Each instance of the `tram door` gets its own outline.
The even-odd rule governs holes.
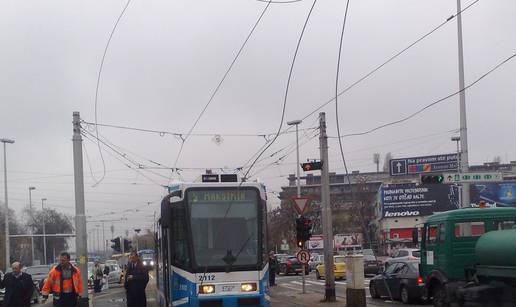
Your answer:
[[[170,261],[169,254],[170,256],[169,247],[169,228],[162,228],[162,250],[161,248],[163,263],[163,286],[166,304],[165,306],[170,306],[170,299],[171,301],[170,294],[171,296],[170,285],[171,274],[170,269]]]

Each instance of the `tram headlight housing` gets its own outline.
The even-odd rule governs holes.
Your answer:
[[[256,291],[257,289],[257,284],[255,283],[242,283],[241,286],[241,291],[244,292],[249,292]]]
[[[199,291],[200,294],[211,294],[215,292],[215,287],[216,286],[207,284],[208,285],[204,285],[200,286]]]

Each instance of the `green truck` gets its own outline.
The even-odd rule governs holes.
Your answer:
[[[413,240],[419,244],[421,250],[420,273],[425,282],[425,297],[433,299],[435,307],[473,306],[478,307],[516,307],[516,208],[466,208],[434,214],[429,217],[421,229],[414,229]]]

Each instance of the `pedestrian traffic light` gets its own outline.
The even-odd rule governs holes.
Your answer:
[[[307,171],[320,170],[322,169],[323,162],[321,161],[314,161],[312,162],[302,163],[301,166],[303,170],[303,171]]]
[[[421,183],[426,184],[440,184],[444,182],[444,176],[441,174],[435,174],[431,175],[421,175]]]
[[[114,251],[119,252],[121,252],[121,244],[120,237],[117,237],[117,238],[110,240],[110,241],[114,243],[111,247]]]
[[[132,250],[132,244],[131,246],[132,241],[128,239],[124,239],[123,241],[124,247],[124,252],[128,252]]]

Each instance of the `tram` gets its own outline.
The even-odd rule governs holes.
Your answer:
[[[259,183],[218,182],[218,174],[216,180],[208,178],[211,182],[180,184],[165,197],[161,204],[161,214],[157,226],[156,275],[159,306],[211,306],[269,306],[270,302],[268,279],[268,263],[266,229],[267,212],[265,187]]]

